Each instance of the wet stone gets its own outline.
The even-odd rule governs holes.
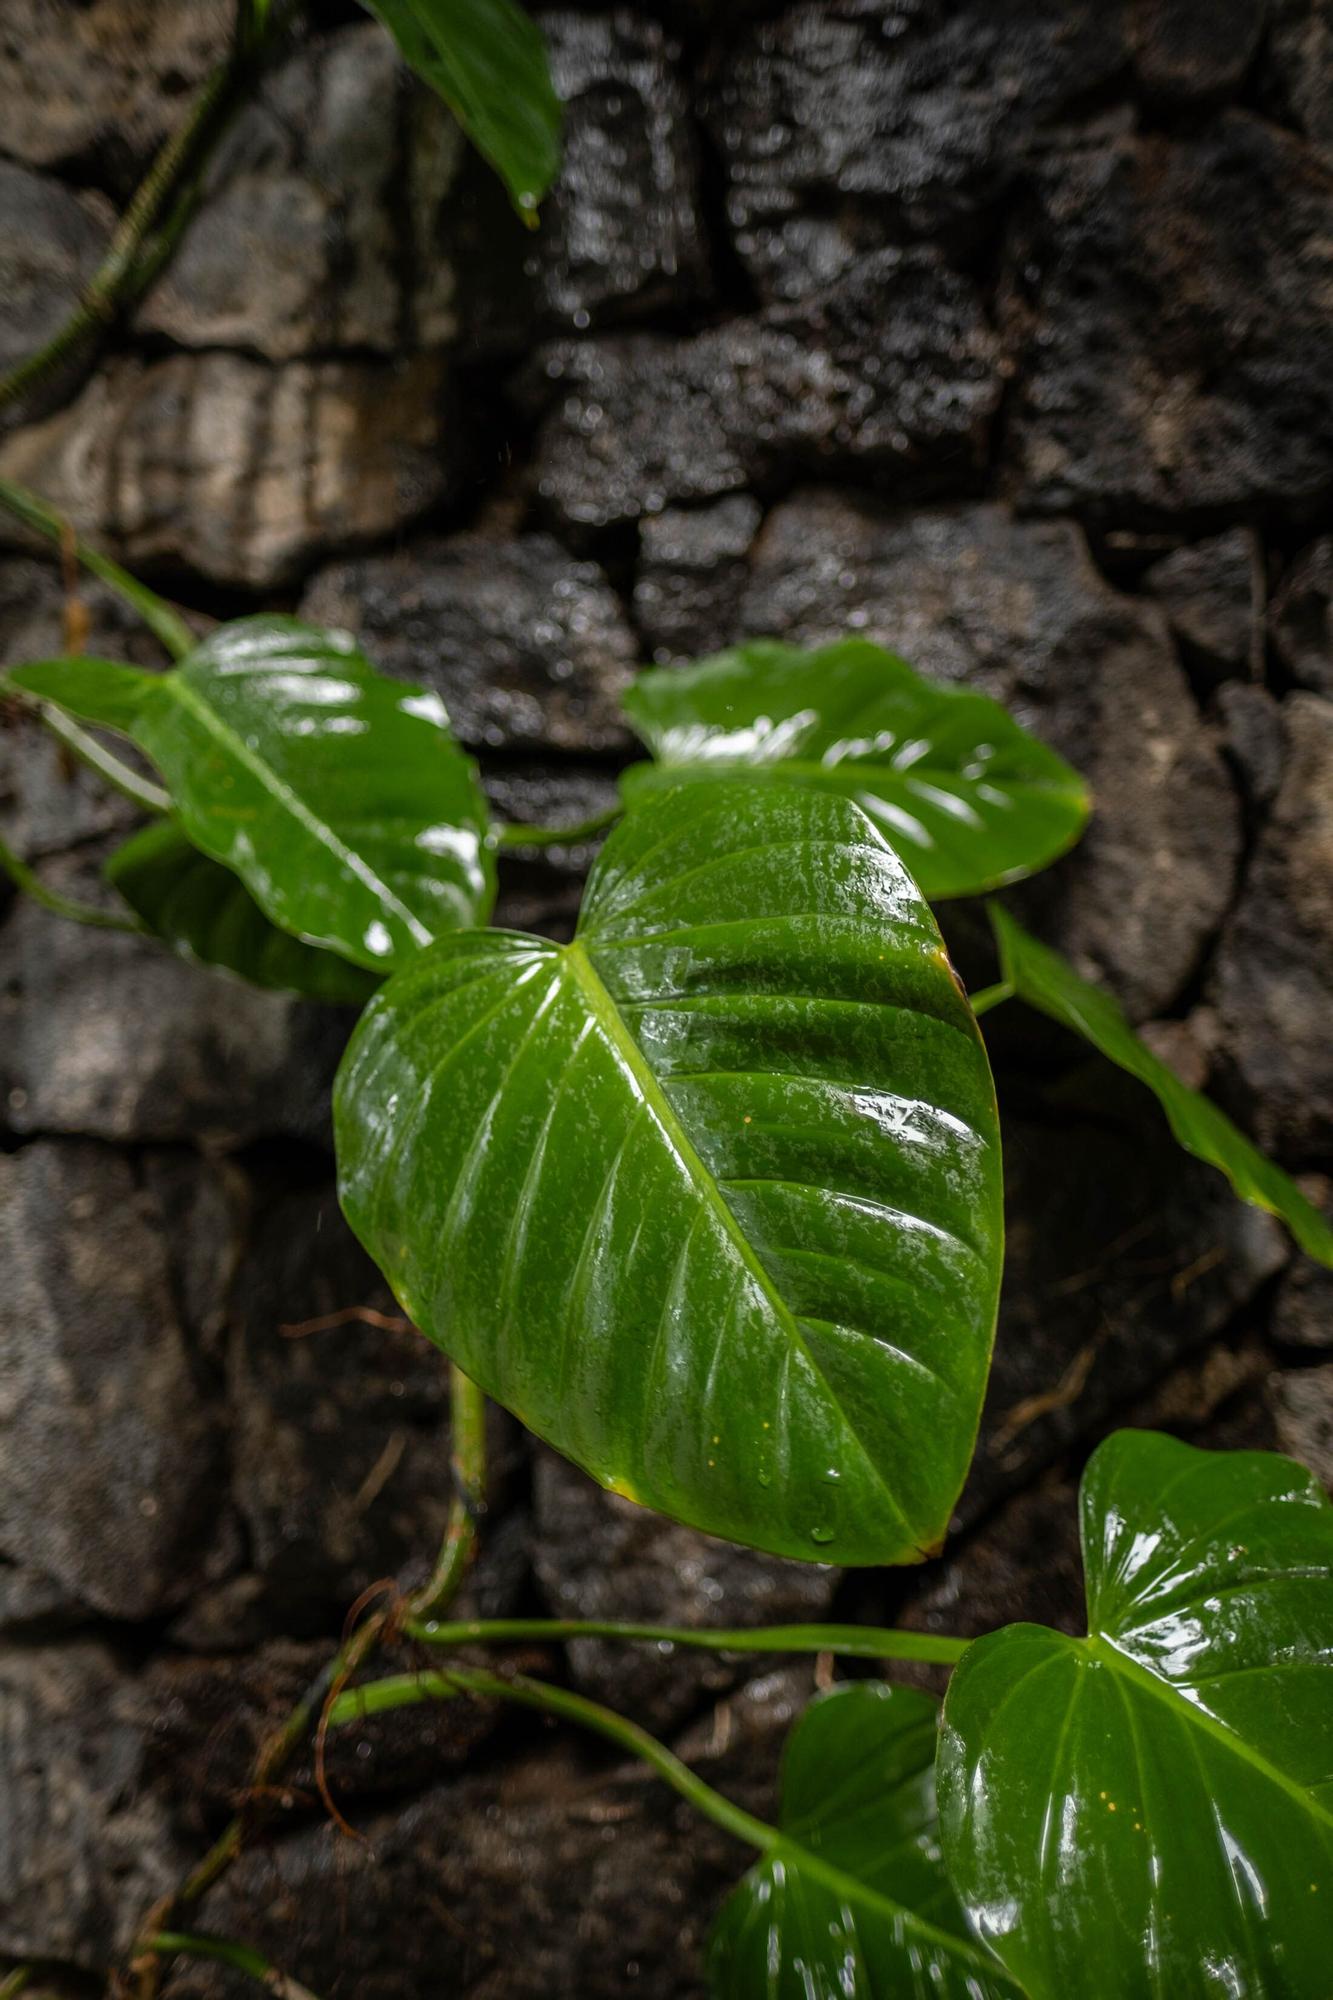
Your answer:
[[[1270,1378],[1267,1393],[1281,1449],[1304,1464],[1326,1488],[1333,1485],[1333,1362],[1304,1369],[1279,1371]]]
[[[59,331],[105,253],[114,217],[108,203],[94,195],[78,195],[44,176],[0,158],[0,376],[39,351]],[[69,370],[58,371],[52,387],[69,384]],[[25,409],[31,410],[32,398],[25,400]]]
[[[1130,0],[1129,31],[1138,83],[1149,98],[1170,103],[1190,103],[1228,96],[1240,87],[1263,39],[1268,0]]]
[[[995,344],[973,287],[929,253],[892,251],[869,257],[818,297],[673,341],[652,333],[557,345],[539,355],[522,388],[531,405],[546,409],[535,451],[537,494],[555,518],[573,532],[605,528],[678,505],[711,500],[797,468],[861,468],[897,495],[975,485],[1000,391]]]
[[[1259,72],[1260,99],[1269,114],[1307,137],[1333,159],[1333,0],[1268,0],[1269,26]]]
[[[442,696],[456,734],[474,751],[625,752],[633,741],[619,714],[619,698],[635,660],[635,641],[619,601],[597,564],[574,559],[547,534],[497,538],[471,533],[415,543],[397,553],[342,562],[318,573],[302,601],[303,616],[354,631],[381,670],[422,684]]]
[[[277,369],[239,355],[209,352],[108,364],[72,405],[0,442],[0,476],[35,486],[87,536],[134,568],[196,570],[216,582],[265,589],[297,576],[337,545],[392,534],[445,495],[455,454],[446,444],[444,363],[438,355],[424,354],[396,365],[365,360],[294,362]]]
[[[434,93],[411,82],[383,28],[367,23],[302,46],[266,74],[263,90],[243,106],[208,163],[199,211],[166,271],[138,310],[137,328],[186,346],[245,348],[275,361],[345,349],[385,352],[446,344],[456,332],[455,271],[436,241],[464,147],[461,135]]]
[[[693,510],[671,509],[643,521],[640,534],[640,554],[633,594],[634,622],[656,661],[699,658],[722,648],[733,637],[739,604],[748,578],[747,556],[763,516],[760,504],[748,495],[738,494]]]
[[[15,1134],[64,1133],[118,1140],[196,1141],[234,1145],[256,1136],[283,1134],[327,1142],[330,1082],[353,1018],[350,1010],[325,1008],[286,995],[263,992],[178,959],[145,939],[72,925],[28,902],[15,902],[0,929],[0,1120]],[[42,871],[53,888],[87,899],[97,893],[96,878],[66,862]]]
[[[1285,756],[1286,736],[1281,706],[1267,689],[1248,682],[1236,681],[1225,683],[1218,693],[1218,707],[1224,726],[1224,744],[1239,772],[1247,800],[1253,809],[1268,806],[1279,788]]]
[[[1270,619],[1273,642],[1280,661],[1298,684],[1318,694],[1333,697],[1333,537],[1325,537],[1302,552],[1288,570],[1272,602]]]
[[[911,234],[940,234],[976,226],[1004,190],[1040,132],[1075,100],[1103,89],[1126,61],[1125,8],[1118,1],[1078,0],[978,0],[942,11],[927,0],[895,0],[887,6],[794,6],[744,31],[721,64],[707,111],[727,178],[727,211],[737,252],[765,298],[797,297],[841,274],[862,254]]]
[[[1070,524],[1023,523],[996,505],[895,513],[858,497],[814,489],[774,509],[755,547],[737,629],[815,645],[854,632],[891,647],[932,678],[973,687],[1010,705],[1020,721],[1070,759],[1090,781],[1098,808],[1079,847],[1031,889],[1027,912],[1088,976],[1104,977],[1138,1018],[1165,1010],[1188,979],[1230,902],[1240,838],[1236,803],[1221,757],[1200,728],[1197,708],[1158,614],[1110,589],[1093,566],[1080,532]]]
[[[1281,1346],[1302,1349],[1333,1348],[1333,1271],[1309,1258],[1298,1254],[1276,1290],[1271,1319],[1272,1338]],[[1323,1175],[1304,1176],[1304,1190],[1326,1216],[1333,1215],[1333,1182]]]
[[[1143,578],[1143,589],[1160,604],[1189,661],[1209,680],[1248,672],[1253,659],[1256,631],[1255,584],[1261,558],[1254,536],[1246,529],[1237,529],[1173,551],[1150,566]]]
[[[498,895],[494,921],[498,925],[567,941],[573,933],[587,875],[601,843],[601,836],[564,846],[506,850],[501,857]],[[579,766],[506,762],[484,772],[484,784],[494,812],[504,821],[534,827],[572,826],[616,806],[619,794],[615,776],[608,771]]]
[[[549,1615],[559,1618],[606,1619],[695,1627],[724,1622],[738,1626],[817,1621],[829,1615],[839,1574],[828,1566],[795,1562],[736,1547],[671,1522],[602,1489],[565,1461],[542,1449],[534,1466],[534,1563]],[[678,1723],[698,1707],[701,1691],[717,1694],[757,1671],[754,1655],[733,1657],[580,1638],[568,1646],[574,1683],[593,1697],[625,1709],[658,1733]]]
[[[1257,511],[1299,523],[1323,504],[1333,486],[1333,380],[1326,365],[1327,325],[1322,303],[1333,258],[1333,170],[1301,142],[1248,113],[1226,112],[1192,137],[1147,134],[1083,156],[1054,156],[1039,181],[1034,214],[1018,229],[1012,249],[1014,301],[1011,319],[1020,382],[1012,422],[1021,500],[1033,508],[1134,525]]]
[[[110,1957],[128,1949],[143,1913],[188,1863],[189,1851],[173,1837],[165,1804],[142,1783],[153,1716],[141,1686],[117,1668],[110,1651],[97,1643],[79,1643],[0,1650],[0,1785],[5,1801],[5,1839],[0,1842],[0,1956],[6,1959],[48,1958],[103,1976]]]
[[[1210,990],[1221,1022],[1222,1072],[1245,1123],[1262,1147],[1277,1150],[1291,1165],[1316,1164],[1333,1142],[1333,1041],[1328,1032],[1333,999],[1333,702],[1301,691],[1283,705],[1288,748],[1281,784],[1245,878],[1242,894],[1223,931]]]
[[[206,1576],[223,1485],[220,1439],[197,1352],[179,1316],[161,1210],[123,1157],[95,1144],[39,1141],[0,1159],[0,1221],[8,1279],[0,1313],[0,1445],[7,1470],[0,1495],[0,1549],[10,1561],[31,1564],[97,1611],[123,1618],[144,1618],[177,1603]],[[207,1258],[207,1240],[190,1247]]]

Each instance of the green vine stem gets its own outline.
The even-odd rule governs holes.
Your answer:
[[[392,1676],[345,1691],[331,1706],[330,1726],[344,1726],[367,1716],[429,1700],[450,1699],[465,1693],[497,1698],[574,1722],[626,1750],[644,1762],[706,1818],[740,1840],[766,1853],[780,1840],[777,1829],[753,1817],[714,1790],[669,1749],[634,1722],[574,1692],[520,1675],[506,1677],[481,1669],[453,1665],[445,1672]]]
[[[572,845],[589,839],[604,831],[620,817],[622,807],[617,803],[583,820],[564,827],[542,827],[511,823],[500,824],[495,832],[499,848],[540,848],[561,845]]]
[[[232,1967],[264,1986],[281,2000],[315,2000],[308,1990],[284,1974],[260,1953],[250,1947],[223,1938],[202,1934],[163,1931],[154,1934],[146,1943],[163,1960],[180,1955],[212,1960]]]
[[[15,2000],[29,1985],[33,1976],[33,1968],[28,1965],[18,1965],[0,1980],[0,2000]]]
[[[251,1777],[251,1802],[232,1818],[200,1862],[175,1889],[158,1901],[141,1926],[133,1960],[140,1969],[137,1991],[140,2000],[155,2000],[163,1963],[155,1940],[170,1931],[173,1921],[197,1904],[227,1871],[251,1834],[269,1817],[276,1782],[316,1725],[316,1766],[323,1785],[323,1741],[342,1690],[386,1634],[398,1628],[400,1616],[412,1623],[445,1609],[459,1590],[475,1553],[478,1519],[484,1510],[486,1475],[485,1400],[479,1388],[451,1363],[450,1384],[452,1458],[456,1491],[437,1561],[426,1584],[408,1596],[405,1604],[393,1601],[358,1625],[313,1681],[277,1731],[260,1751]]]
[[[159,814],[169,811],[171,802],[167,792],[135,771],[83,729],[51,704],[35,700],[23,690],[8,687],[0,677],[0,691],[31,710],[49,731],[82,763],[111,787],[147,811]]]
[[[62,549],[67,549],[90,574],[97,576],[136,612],[174,659],[179,660],[195,648],[196,637],[179,613],[167,602],[110,559],[74,536],[66,518],[35,494],[15,482],[0,480],[0,506],[29,528]]]
[[[104,929],[143,934],[144,927],[133,917],[68,898],[46,886],[37,874],[0,838],[0,868],[21,892],[46,909],[60,916],[86,925]]]
[[[562,1641],[584,1637],[675,1645],[731,1652],[835,1653],[850,1657],[955,1665],[972,1642],[959,1638],[894,1629],[841,1625],[792,1625],[735,1629],[695,1629],[609,1621],[520,1619],[441,1623],[430,1618],[407,1623],[404,1636],[445,1648],[470,1643]]]
[[[1001,981],[980,990],[969,996],[969,1003],[974,1017],[979,1018],[993,1008],[1014,997],[1015,989],[1011,982]]]

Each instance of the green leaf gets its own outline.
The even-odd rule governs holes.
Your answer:
[[[1036,941],[998,904],[987,906],[999,951],[1004,981],[1016,996],[1085,1038],[1106,1057],[1146,1085],[1158,1097],[1177,1141],[1188,1151],[1224,1172],[1239,1197],[1282,1218],[1303,1250],[1326,1264],[1333,1265],[1333,1229],[1282,1170],[1262,1155],[1212,1102],[1184,1084],[1134,1033],[1112,995],[1080,978],[1062,957]]]
[[[522,220],[535,226],[535,210],[559,171],[562,109],[551,79],[544,41],[535,23],[514,0],[363,0],[363,4],[389,30],[406,62],[444,99],[468,137],[501,177]]]
[[[254,617],[222,626],[172,671],[159,674],[88,658],[50,660],[13,669],[12,682],[83,720],[127,734],[159,767],[189,840],[242,878],[267,917],[292,934],[380,972],[390,969],[446,930],[485,921],[495,892],[487,813],[473,767],[455,743],[438,696],[378,674],[347,635],[317,630],[288,617]]]
[[[914,1560],[940,1542],[969,1460],[988,1366],[1002,1254],[998,1120],[985,1052],[926,905],[887,843],[851,802],[821,793],[722,785],[664,795],[620,825],[596,863],[572,945],[499,931],[444,940],[382,989],[357,1027],[334,1092],[344,1210],[412,1316],[485,1390],[607,1486],[709,1532],[792,1556],[862,1564]]]
[[[930,900],[972,894],[1020,879],[1047,865],[1076,841],[1088,816],[1088,793],[1076,773],[986,696],[922,680],[905,662],[869,641],[848,638],[812,652],[762,640],[685,667],[649,669],[639,673],[623,702],[630,721],[658,763],[627,771],[622,784],[628,801],[683,777],[743,776],[762,783],[781,778],[851,797],[885,833]]]
[[[973,1939],[939,1856],[935,1798],[936,1703],[918,1692],[867,1681],[839,1686],[810,1704],[794,1727],[785,1746],[778,1842],[747,1875],[721,1911],[709,1948],[710,1988],[716,2000],[974,2000],[996,2000],[1017,1992],[999,1966]]]
[[[947,1693],[938,1769],[945,1859],[976,1924],[1034,2000],[1095,1990],[1100,1999],[1305,2000],[1328,1989],[1333,1888],[1333,1510],[1308,1472],[1276,1454],[1203,1452],[1161,1435],[1122,1431],[1100,1446],[1082,1485],[1082,1531],[1090,1636],[1083,1640],[1021,1624],[979,1640],[964,1656]]]
[[[380,983],[373,973],[280,931],[267,919],[238,876],[196,849],[172,820],[164,819],[151,824],[130,838],[107,862],[104,875],[153,934],[182,956],[200,964],[231,971],[256,986],[291,992],[330,1003],[363,1005]]]

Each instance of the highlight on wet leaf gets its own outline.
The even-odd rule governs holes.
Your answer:
[[[756,783],[793,782],[850,797],[881,828],[930,900],[973,894],[1018,880],[1046,866],[1077,841],[1089,813],[1089,794],[1076,772],[986,695],[925,680],[900,658],[867,640],[849,638],[812,650],[759,640],[684,667],[642,670],[624,698],[625,713],[656,761],[630,768],[621,784],[630,803],[685,778],[744,778]]]
[[[934,1791],[938,1704],[919,1692],[868,1680],[841,1685],[814,1700],[795,1723],[784,1750],[778,1837],[724,1905],[710,1940],[708,1971],[712,2000],[809,2000],[809,1995],[854,1995],[856,2000],[892,2000],[892,1995],[929,1994],[943,2000],[995,2000],[1018,1994],[1001,1966],[974,1936],[942,1862]]]
[[[272,925],[238,876],[194,847],[173,819],[161,819],[141,829],[113,854],[103,870],[106,878],[153,935],[179,955],[201,965],[231,972],[255,985],[336,1004],[363,1005],[380,983],[375,974],[325,950],[307,944]]]
[[[988,909],[1000,956],[1004,984],[1018,997],[1084,1038],[1118,1066],[1147,1086],[1162,1104],[1174,1136],[1185,1149],[1223,1172],[1240,1198],[1281,1217],[1304,1252],[1333,1266],[1333,1228],[1286,1174],[1258,1150],[1210,1100],[1188,1086],[1135,1034],[1113,996],[1081,978],[1060,955],[1037,941],[1001,906],[992,902]]]
[[[867,815],[837,794],[722,784],[664,794],[620,824],[594,868],[572,945],[497,930],[443,939],[384,986],[353,1035],[334,1092],[342,1206],[414,1322],[529,1427],[614,1490],[719,1536],[805,1559],[875,1564],[918,1560],[941,1541],[970,1457],[989,1363],[1002,1253],[999,1136],[993,1086],[980,1037],[921,893]]]
[[[1100,2000],[1139,2000],[1142,1994],[1311,1996],[1327,1986],[1333,1874],[1333,1508],[1308,1470],[1273,1453],[1201,1451],[1161,1434],[1118,1432],[1089,1461],[1080,1496],[1089,1635],[1081,1640],[1034,1625],[1015,1625],[977,1641],[964,1656],[946,1695],[939,1759],[941,1828],[949,1873],[977,1928],[1033,2000],[1060,2000],[1086,1989],[1090,1966]]]
[[[240,876],[266,917],[294,936],[374,971],[385,972],[448,930],[486,921],[494,897],[494,870],[487,809],[474,768],[452,736],[444,706],[432,692],[378,674],[346,633],[319,630],[287,617],[261,616],[222,625],[173,670],[161,674],[87,657],[55,659],[14,668],[11,681],[84,722],[126,734],[153,761],[167,786],[181,827],[199,850]]]
[[[537,209],[559,170],[563,110],[553,84],[543,38],[535,22],[515,0],[363,0],[365,6],[389,31],[408,65],[445,101],[472,143],[501,177],[522,220],[535,226]]]

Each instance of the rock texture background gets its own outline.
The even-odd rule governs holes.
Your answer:
[[[544,15],[570,120],[565,169],[537,236],[521,231],[487,173],[350,4],[287,52],[215,154],[202,213],[130,326],[0,438],[0,473],[31,481],[198,619],[275,604],[358,629],[385,667],[437,687],[510,817],[577,818],[604,802],[631,747],[615,706],[629,669],[765,632],[813,642],[852,629],[894,644],[929,672],[997,694],[1092,776],[1100,810],[1083,847],[1018,900],[1032,922],[1116,990],[1154,1043],[1326,1199],[1333,1157],[1333,395],[1333,11],[1326,0],[683,0]],[[201,1850],[242,1792],[250,1759],[367,1585],[421,1571],[449,1500],[441,1361],[416,1337],[356,1325],[295,1339],[282,1328],[347,1306],[392,1304],[337,1218],[328,1145],[328,1086],[347,1020],[206,976],[125,938],[71,929],[0,894],[0,1956],[38,1956],[58,1991],[89,1992],[148,1904]],[[973,1631],[1019,1616],[1078,1621],[1074,1483],[1088,1448],[1113,1424],[1154,1423],[1212,1444],[1280,1446],[1333,1473],[1333,1285],[1170,1143],[1150,1101],[1052,1030],[1008,1009],[988,1022],[1008,1127],[1010,1259],[993,1389],[950,1549],[920,1573],[841,1575],[737,1552],[639,1513],[495,1423],[496,1489],[473,1607],[737,1622],[842,1614]],[[205,1902],[199,1924],[259,1945],[326,2000],[549,2000],[698,1995],[707,1922],[744,1858],[641,1775],[564,1734],[475,1710],[406,1717],[340,1743],[332,1778],[362,1842],[329,1827],[301,1770],[272,1832]],[[223,44],[224,9],[198,0],[10,0],[0,32],[0,364],[48,335],[100,255],[125,196]],[[759,1810],[771,1799],[779,1743],[813,1668],[579,1647],[545,1665],[647,1719]],[[0,718],[0,804],[7,836],[59,883],[85,889],[129,817],[12,712]],[[57,646],[63,592],[46,562],[11,539],[0,548],[0,649],[12,660]],[[588,852],[556,852],[508,867],[502,920],[567,934]],[[85,589],[95,649],[152,661],[153,649],[100,590]],[[946,917],[968,979],[992,976],[974,911]],[[169,1981],[173,2000],[229,1991],[224,1975],[191,1966]]]

